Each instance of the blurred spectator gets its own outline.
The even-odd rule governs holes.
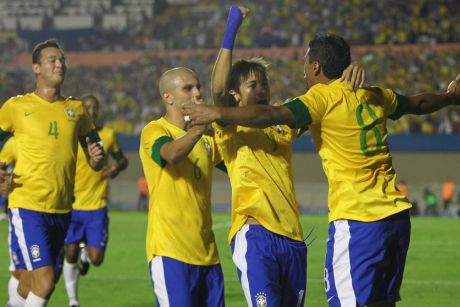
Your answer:
[[[399,191],[405,195],[410,201],[412,205],[410,212],[411,216],[417,216],[420,214],[418,206],[418,202],[409,198],[409,191],[408,186],[405,180],[401,180],[401,181],[397,183],[397,187]]]
[[[432,192],[429,188],[425,188],[424,192],[425,210],[425,215],[428,216],[437,216],[437,207],[438,199],[435,193]]]
[[[144,175],[143,175],[139,177],[138,182],[138,191],[139,193],[136,208],[139,211],[147,211],[148,207],[149,197],[149,193],[146,179]]]
[[[442,190],[443,210],[444,215],[449,215],[450,210],[450,206],[453,205],[453,200],[455,193],[455,187],[453,181],[449,178],[444,181],[442,185]]]
[[[408,188],[406,182],[403,180],[401,180],[397,185],[398,190],[406,196],[406,198],[409,198],[408,192]]]

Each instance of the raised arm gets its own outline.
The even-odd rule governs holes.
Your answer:
[[[404,113],[407,114],[415,114],[419,115],[432,113],[450,105],[460,105],[460,73],[449,85],[446,93],[442,94],[423,93],[416,95],[407,97],[407,106]]]
[[[246,16],[248,12],[248,9],[243,7],[232,6],[229,11],[227,23],[222,44],[212,72],[211,89],[214,104],[220,106],[226,106],[229,104],[228,93],[228,84],[232,63],[232,54],[234,43],[238,29],[242,21]]]

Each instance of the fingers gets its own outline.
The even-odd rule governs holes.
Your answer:
[[[351,75],[351,79],[349,85],[349,89],[351,90],[355,90],[357,87],[356,83],[357,83],[358,76],[359,72],[359,67],[357,66],[353,66],[353,67]]]
[[[460,95],[460,74],[458,75],[457,75],[455,79],[453,81],[452,80],[448,86],[447,91],[447,93],[451,93],[456,95]]]
[[[365,78],[365,71],[363,68],[361,71],[361,81],[358,87],[361,88],[363,87]]]
[[[351,70],[351,66],[348,66],[343,72],[341,77],[340,80],[341,82],[346,81],[350,79],[350,76],[349,75]]]
[[[243,17],[243,18],[247,18],[246,17],[249,13],[249,9],[246,7],[242,6],[238,6],[238,7],[240,10]]]
[[[88,148],[88,153],[91,158],[92,159],[96,162],[97,162],[101,161],[104,157],[104,153],[103,148],[101,145],[102,144],[92,142],[90,138],[88,137],[86,137],[86,141]]]

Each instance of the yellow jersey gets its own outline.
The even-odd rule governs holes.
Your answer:
[[[244,127],[232,124],[225,126],[214,124],[216,141],[227,169],[231,184],[232,192],[232,224],[228,238],[229,243],[249,217],[253,217],[263,226],[271,232],[296,240],[303,240],[303,232],[299,220],[299,212],[293,180],[291,163],[292,155],[292,144],[298,134],[298,130],[292,129],[287,126],[277,126],[261,129]]]
[[[66,213],[70,211],[74,184],[78,139],[84,141],[85,136],[91,136],[93,140],[98,140],[97,134],[89,116],[81,101],[68,98],[51,103],[32,93],[11,98],[0,108],[0,139],[11,133],[15,135],[17,149],[17,159],[13,175],[9,197],[10,208],[21,208],[48,213]]]
[[[218,252],[212,227],[211,208],[211,189],[213,166],[222,160],[215,145],[213,137],[203,135],[186,158],[174,164],[169,164],[160,157],[160,150],[163,145],[184,135],[185,131],[168,122],[164,117],[147,125],[142,129],[139,152],[150,195],[146,244],[147,260],[151,261],[154,256],[167,256],[186,263],[196,265],[213,265],[219,263]]]
[[[329,84],[318,84],[314,86],[305,94],[296,98],[285,105],[293,112],[297,127],[303,127],[308,126],[314,143],[321,158],[323,167],[328,179],[329,187],[328,195],[329,221],[334,221],[338,219],[346,219],[367,222],[376,221],[410,208],[409,200],[396,188],[396,176],[388,146],[386,124],[387,118],[396,119],[402,115],[404,109],[407,105],[407,98],[396,94],[392,90],[372,87],[350,91],[344,83],[337,80]]]
[[[4,167],[7,166],[14,164],[17,158],[16,145],[16,141],[14,137],[15,136],[11,136],[5,143],[2,148],[0,154],[0,160],[4,165]]]
[[[72,205],[73,209],[80,210],[97,210],[107,206],[107,200],[109,184],[109,179],[102,175],[103,171],[96,171],[89,165],[82,147],[79,144],[78,149],[74,194],[75,201]],[[115,133],[111,128],[103,127],[98,133],[101,139],[106,156],[104,157],[107,163],[109,154],[116,159],[122,155],[122,152]]]

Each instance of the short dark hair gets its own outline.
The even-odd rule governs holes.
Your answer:
[[[79,99],[82,101],[89,99],[93,99],[94,100],[98,103],[99,103],[99,101],[95,96],[91,94],[88,94],[83,96]]]
[[[336,79],[340,77],[345,69],[350,65],[351,61],[350,48],[346,41],[340,36],[333,34],[321,34],[315,36],[315,38],[309,42],[309,54],[310,63],[313,61],[317,61],[321,66],[325,76],[330,79]]]
[[[233,90],[239,93],[239,88],[242,82],[247,79],[250,75],[252,73],[262,78],[267,79],[267,69],[269,65],[267,61],[260,57],[254,57],[256,58],[244,59],[240,60],[234,63],[231,69],[230,76],[228,82],[228,90]],[[237,104],[232,95],[228,95],[229,102],[232,106]]]
[[[267,69],[269,65],[267,61],[260,57],[253,58],[246,60],[240,60],[234,63],[231,70],[230,75],[228,87],[229,90],[233,90],[238,91],[242,81],[248,78],[251,73],[267,78]]]
[[[59,49],[62,53],[63,51],[63,50],[56,39],[49,39],[45,41],[37,44],[34,48],[32,52],[32,63],[35,64],[39,63],[40,58],[42,50],[49,47],[53,47]]]

